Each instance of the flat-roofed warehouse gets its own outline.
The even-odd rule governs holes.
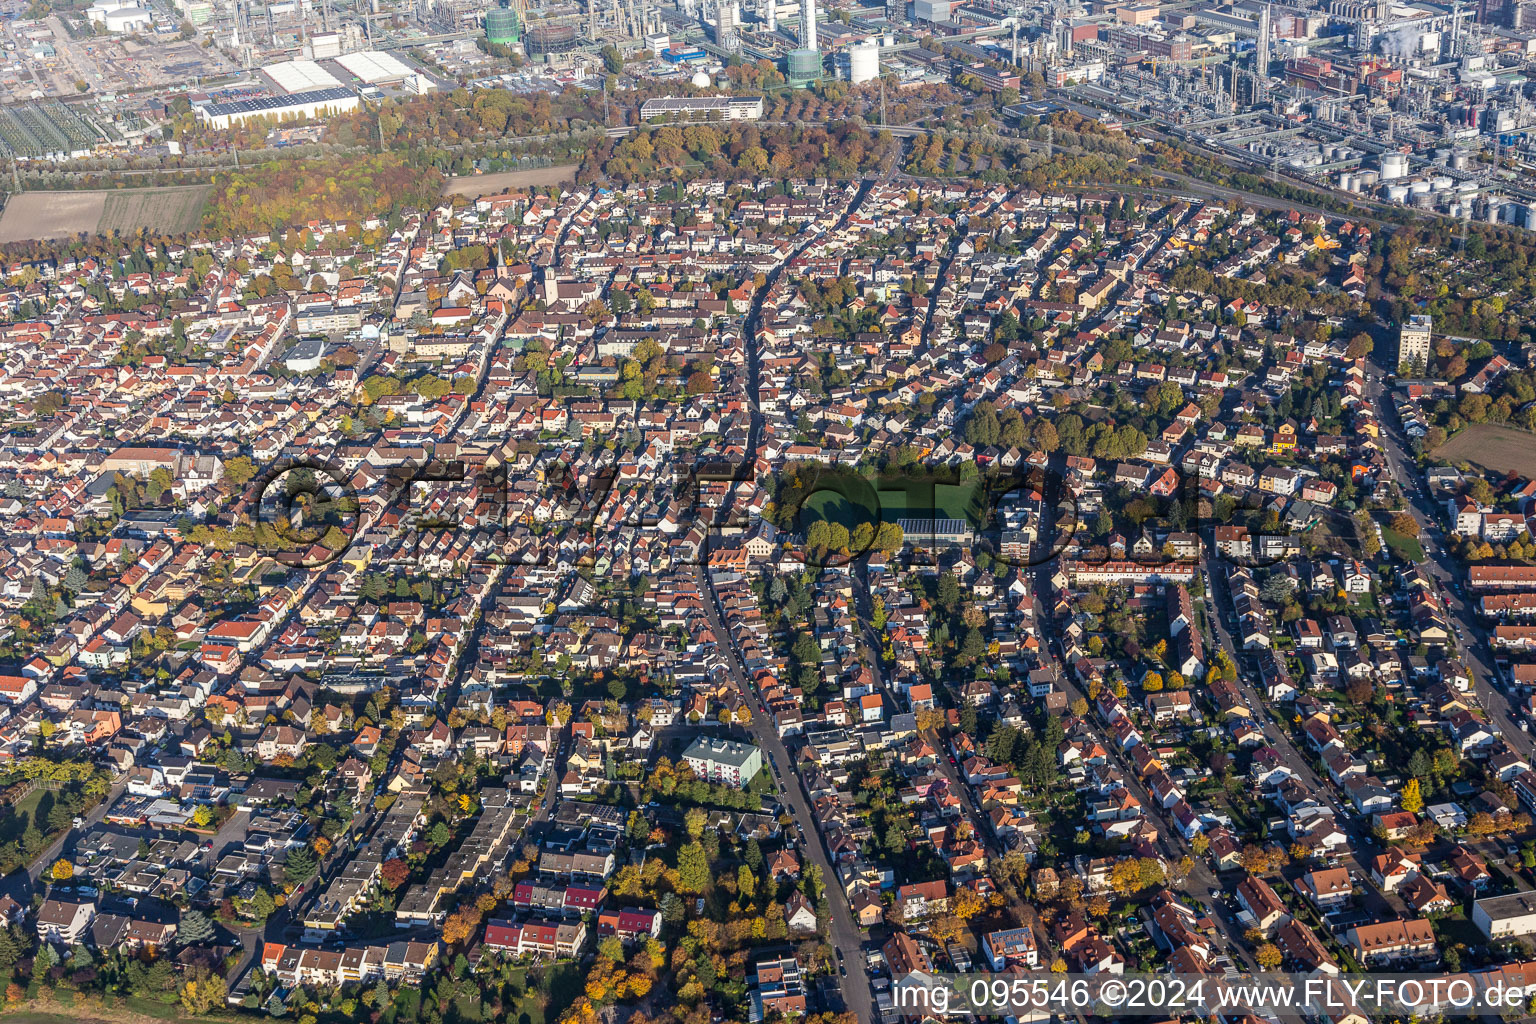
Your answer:
[[[363,51],[341,55],[334,62],[364,83],[370,85],[393,85],[401,83],[416,74],[412,68],[390,53],[381,51]]]
[[[337,87],[283,96],[265,97],[228,103],[207,104],[198,110],[200,120],[216,129],[221,129],[250,120],[268,118],[280,121],[292,118],[308,118],[323,114],[342,113],[357,109],[359,102],[357,94],[349,89]]]
[[[299,59],[275,63],[262,69],[262,74],[281,92],[291,95],[302,94],[321,90],[341,87],[343,83],[336,77],[315,61]]]
[[[642,119],[660,116],[674,116],[697,120],[754,120],[762,118],[764,107],[762,97],[720,97],[660,97],[647,100],[642,104],[641,115]]]

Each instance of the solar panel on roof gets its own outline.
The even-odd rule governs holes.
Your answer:
[[[236,115],[260,111],[266,111],[314,103],[320,103],[354,97],[353,90],[338,86],[282,96],[270,96],[219,104],[211,104],[207,109],[211,116]]]

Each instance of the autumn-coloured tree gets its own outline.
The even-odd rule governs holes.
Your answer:
[[[396,858],[384,861],[381,867],[381,879],[386,889],[390,891],[394,891],[404,884],[409,877],[411,872],[409,865],[402,859]]]
[[[1272,865],[1271,851],[1264,847],[1257,844],[1248,844],[1243,849],[1240,855],[1241,864],[1250,874],[1261,875],[1269,871]]]
[[[982,898],[975,890],[968,887],[962,887],[956,892],[952,902],[952,911],[961,921],[968,921],[982,910],[985,904]]]
[[[1420,530],[1417,520],[1408,512],[1403,511],[1394,514],[1391,518],[1389,526],[1396,532],[1410,538],[1418,538]]]
[[[464,943],[473,936],[479,924],[481,916],[479,909],[471,903],[461,907],[449,914],[442,927],[442,939],[445,944],[452,945]]]
[[[963,922],[952,912],[939,915],[930,921],[927,926],[928,932],[934,940],[942,944],[946,944],[958,938],[964,927]]]
[[[188,972],[187,979],[181,986],[178,993],[180,1004],[187,1013],[196,1016],[205,1015],[226,1005],[227,987],[224,977],[203,967],[195,967]]]
[[[1130,895],[1141,890],[1141,872],[1136,860],[1132,858],[1127,858],[1116,863],[1110,873],[1110,884],[1114,891],[1123,895]]]

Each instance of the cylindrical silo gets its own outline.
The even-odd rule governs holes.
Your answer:
[[[879,47],[871,41],[852,46],[849,50],[849,81],[855,85],[875,79],[879,76]]]

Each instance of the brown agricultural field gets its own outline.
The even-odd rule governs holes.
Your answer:
[[[193,185],[140,189],[43,192],[29,192],[11,196],[0,214],[0,242],[69,237],[81,233],[132,232],[142,227],[166,234],[186,233],[199,226],[203,206],[209,191],[209,186]]]
[[[1483,423],[1473,425],[1461,431],[1433,452],[1435,456],[1457,463],[1466,462],[1501,475],[1512,472],[1527,478],[1536,477],[1536,435],[1516,428],[1498,424]]]
[[[107,193],[101,219],[96,230],[103,233],[114,231],[129,233],[142,227],[169,234],[180,234],[192,231],[201,223],[203,207],[210,190],[205,184],[173,187],[121,190]]]
[[[574,163],[519,171],[497,172],[487,174],[458,176],[450,178],[445,185],[445,194],[459,194],[474,198],[501,193],[511,189],[555,185],[573,181],[578,167]]]
[[[100,222],[105,203],[106,193],[101,191],[67,191],[63,192],[28,192],[9,197],[0,216],[0,242],[61,238],[81,233],[93,233]]]

